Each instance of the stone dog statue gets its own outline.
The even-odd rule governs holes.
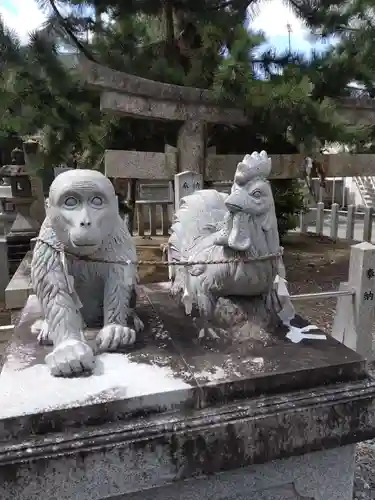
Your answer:
[[[137,278],[135,246],[124,222],[119,215],[117,198],[113,187],[108,178],[96,171],[76,169],[62,173],[52,182],[46,208],[46,215],[34,251],[31,266],[32,284],[40,304],[45,320],[39,335],[39,342],[54,345],[54,350],[46,356],[46,362],[54,376],[69,376],[92,370],[94,366],[94,353],[85,340],[83,333],[85,327],[102,327],[97,336],[98,351],[113,351],[135,341],[136,331],[142,330],[143,324],[134,312],[135,300],[135,286]],[[134,329],[127,326],[130,318],[134,325]]]

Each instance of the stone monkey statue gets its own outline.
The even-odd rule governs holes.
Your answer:
[[[34,250],[31,268],[32,283],[45,319],[39,338],[42,343],[52,343],[55,349],[46,356],[46,362],[54,376],[69,376],[92,370],[94,366],[94,353],[85,340],[83,333],[84,327],[102,327],[97,336],[98,351],[112,351],[134,342],[136,335],[144,326],[133,310],[135,303],[135,286],[137,278],[135,246],[124,222],[119,215],[117,198],[111,182],[103,175],[96,171],[75,169],[61,174],[51,184],[46,210],[46,215]],[[127,326],[130,318],[134,324],[134,329]],[[133,264],[123,265],[130,260]]]

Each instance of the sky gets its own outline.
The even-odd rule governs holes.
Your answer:
[[[288,7],[286,7],[282,0],[264,0],[264,2],[260,7],[259,14],[252,19],[251,26],[256,29],[264,31],[269,40],[269,45],[275,47],[278,51],[282,51],[288,48],[288,34],[287,25],[288,23],[292,26],[291,41],[291,46],[293,50],[297,50],[308,54],[312,48],[320,48],[325,47],[320,43],[312,45],[308,37],[308,33],[305,28]],[[44,16],[37,6],[35,0],[0,0],[0,14],[5,21],[7,26],[15,31],[23,42],[27,41],[28,33],[39,27],[43,22]]]

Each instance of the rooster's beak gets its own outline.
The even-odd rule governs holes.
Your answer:
[[[227,198],[225,201],[225,204],[228,210],[229,211],[233,213],[241,211],[245,210],[244,209],[245,203],[245,196],[248,196],[246,192],[242,189],[237,189],[231,193]]]

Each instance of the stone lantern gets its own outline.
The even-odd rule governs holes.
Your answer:
[[[5,165],[0,168],[0,176],[5,180],[8,190],[6,197],[2,199],[5,215],[8,208],[15,216],[12,225],[5,235],[7,244],[7,248],[10,276],[12,276],[25,255],[30,249],[30,241],[37,236],[40,227],[39,223],[30,216],[30,208],[35,199],[32,194],[32,188],[30,179],[25,167],[23,151],[17,148],[11,152],[12,161],[11,165]],[[11,211],[9,207],[14,207]]]
[[[24,165],[6,165],[1,168],[0,174],[4,179],[8,179],[8,184],[11,188],[11,198],[30,198],[32,195],[31,187],[31,183],[27,173]]]

